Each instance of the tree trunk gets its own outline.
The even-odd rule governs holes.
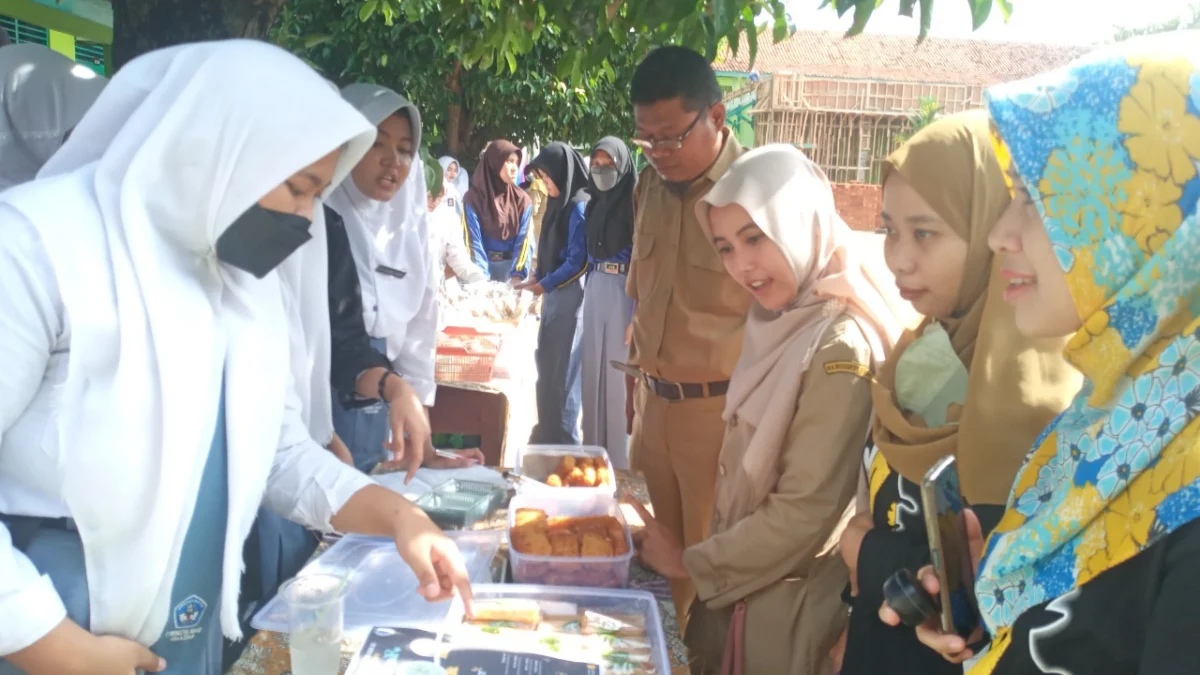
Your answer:
[[[464,147],[461,139],[462,115],[463,110],[462,99],[461,75],[462,69],[461,62],[456,60],[454,68],[447,78],[448,89],[455,95],[457,102],[450,104],[448,111],[446,129],[446,143],[448,147],[448,152],[457,159]]]
[[[114,36],[112,48],[114,66],[118,69],[133,58],[152,50],[188,42],[233,38],[265,38],[278,12],[287,0],[112,0]]]

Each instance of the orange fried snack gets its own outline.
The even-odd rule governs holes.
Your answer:
[[[597,481],[595,485],[600,486],[611,484],[611,474],[609,469],[605,466],[601,466],[596,468],[596,477]]]
[[[534,530],[514,530],[511,534],[512,545],[515,550],[525,555],[544,556],[555,555],[550,539],[544,531]]]
[[[597,471],[593,466],[589,466],[584,469],[584,482],[590,487],[598,486]]]
[[[580,553],[580,546],[579,539],[573,534],[569,532],[551,532],[549,536],[551,551],[550,555],[558,557],[579,557]]]
[[[558,469],[555,471],[561,476],[569,475],[572,470],[576,467],[576,459],[572,456],[565,456],[560,460]]]
[[[546,484],[551,487],[563,487],[564,485],[562,478],[557,474],[552,474],[546,478]]]
[[[518,509],[515,515],[515,526],[519,527],[528,525],[534,523],[545,523],[547,520],[547,514],[543,511],[539,509],[524,508]]]
[[[584,471],[577,465],[569,474],[566,480],[566,484],[572,487],[587,487]]]
[[[613,548],[606,536],[600,533],[592,532],[586,532],[581,535],[580,555],[583,557],[613,557]]]
[[[594,459],[590,457],[582,457],[575,460],[576,465],[582,469],[586,470],[586,469],[590,468],[594,469],[596,465]]]

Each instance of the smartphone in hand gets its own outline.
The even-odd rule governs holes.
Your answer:
[[[975,605],[972,568],[963,511],[965,506],[960,490],[955,456],[948,456],[939,461],[926,473],[921,485],[921,494],[931,560],[939,581],[940,621],[942,632],[955,633],[955,609],[959,612],[958,624],[971,625],[978,614]],[[952,599],[959,601],[956,607]]]

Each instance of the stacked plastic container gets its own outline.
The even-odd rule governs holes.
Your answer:
[[[523,478],[518,485],[518,492],[509,505],[506,533],[513,580],[517,584],[611,588],[624,588],[628,586],[633,549],[629,528],[616,498],[616,484],[611,472],[606,482],[596,487],[552,487],[545,482],[565,456],[600,459],[611,468],[607,453],[603,448],[590,446],[530,446],[519,449],[517,457],[517,471]],[[610,557],[574,557],[529,555],[513,549],[511,533],[518,513],[523,509],[543,510],[549,518],[560,517],[613,516],[622,525],[625,535],[626,553]]]

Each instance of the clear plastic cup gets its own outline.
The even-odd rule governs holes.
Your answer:
[[[289,630],[289,643],[293,675],[338,675],[340,667],[343,626],[343,599],[347,586],[346,577],[330,574],[312,574],[290,580],[281,587],[279,593],[288,604]]]

